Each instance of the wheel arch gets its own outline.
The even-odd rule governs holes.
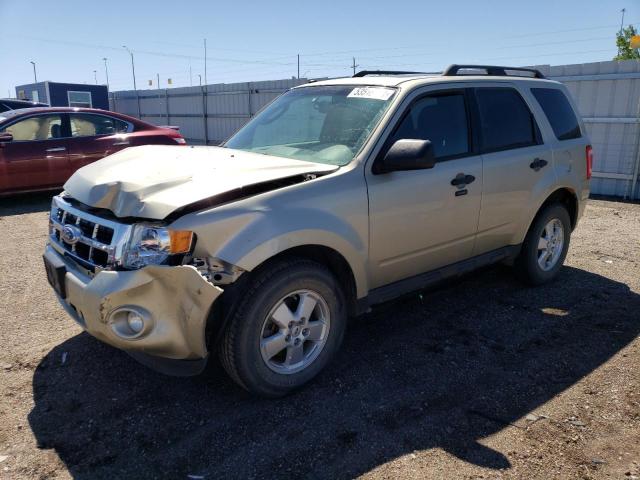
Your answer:
[[[301,258],[308,259],[327,266],[341,286],[345,297],[347,312],[348,316],[354,316],[360,313],[357,291],[356,277],[351,266],[345,257],[338,251],[325,245],[311,244],[306,244],[285,249],[266,259],[244,274],[234,283],[227,286],[218,301],[214,302],[207,319],[206,332],[207,345],[209,350],[216,349],[226,325],[236,306],[238,297],[242,295],[246,286],[251,279],[252,275],[261,270],[267,268],[275,262],[290,258]]]
[[[577,224],[579,207],[576,193],[573,189],[566,187],[561,187],[552,192],[537,209],[537,211],[530,224],[532,224],[543,209],[549,205],[555,203],[560,203],[566,207],[570,218],[572,231]]]
[[[342,288],[347,304],[347,310],[349,315],[353,315],[357,313],[357,288],[356,279],[352,267],[344,256],[336,250],[328,246],[316,244],[307,244],[289,248],[279,252],[275,255],[263,261],[251,271],[254,272],[267,267],[272,263],[287,258],[303,258],[311,260],[326,266],[334,276]]]
[[[549,191],[546,195],[542,196],[542,200],[531,208],[527,216],[523,219],[517,232],[512,238],[512,244],[521,244],[525,239],[532,226],[542,211],[549,205],[555,203],[559,203],[565,206],[569,214],[571,222],[571,230],[574,229],[579,218],[580,208],[579,201],[575,190],[570,187],[562,186]]]

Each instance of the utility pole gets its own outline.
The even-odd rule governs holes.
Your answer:
[[[297,79],[300,79],[300,56],[298,53],[297,58]]]
[[[159,72],[157,75],[157,89],[160,89],[160,85]]]
[[[356,73],[356,69],[359,65],[356,64],[356,60],[355,57],[352,57],[352,62],[353,75],[357,74]]]
[[[191,58],[189,58],[189,70],[190,82],[190,86],[193,86],[193,78],[192,71]]]
[[[207,84],[207,41],[205,37],[204,42],[204,70],[205,88]]]
[[[107,58],[105,57],[104,56],[102,60],[103,60],[105,68],[105,72],[106,82],[108,90],[109,90],[109,81],[107,63]]]
[[[625,11],[626,13],[626,8],[622,8],[624,9],[621,9],[622,18],[621,19],[621,24],[619,34],[621,36],[623,36],[624,21]],[[618,47],[618,55],[622,54],[621,53],[621,49],[622,48]]]
[[[34,61],[30,61],[33,67],[34,77],[34,83],[37,83],[36,64]]]
[[[197,74],[199,78],[199,85],[202,86],[202,76],[201,74]]]
[[[136,79],[135,72],[134,57],[133,53],[127,46],[123,45],[123,48],[130,54],[131,58],[132,74],[133,78],[134,90],[137,91]]]
[[[98,84],[97,75],[97,70],[93,70],[95,83],[96,85]]]

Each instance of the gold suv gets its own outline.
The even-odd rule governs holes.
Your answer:
[[[522,280],[535,286],[557,277],[569,247],[570,235],[582,214],[589,194],[592,154],[585,128],[564,85],[545,79],[537,70],[507,67],[451,65],[441,74],[394,72],[360,72],[353,77],[311,83],[289,90],[264,109],[220,147],[141,146],[127,149],[80,169],[65,185],[65,192],[53,199],[48,243],[44,256],[48,278],[66,311],[89,333],[165,373],[199,374],[212,351],[217,351],[227,372],[241,386],[261,396],[280,396],[308,382],[334,357],[340,346],[348,317],[364,312],[372,305],[495,262],[511,262]]]

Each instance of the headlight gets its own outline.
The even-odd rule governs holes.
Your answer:
[[[173,230],[157,226],[141,224],[136,224],[133,228],[130,240],[127,247],[124,257],[124,267],[134,269],[143,267],[147,265],[156,265],[165,263],[172,255],[179,255],[187,253],[191,250],[193,239],[193,232],[182,230]]]

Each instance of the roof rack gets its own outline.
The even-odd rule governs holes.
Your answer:
[[[365,70],[355,73],[351,78],[364,77],[370,75],[415,75],[436,74],[440,72],[427,72],[405,71],[383,70]]]
[[[506,71],[516,71],[527,72],[533,74],[533,78],[543,79],[546,78],[539,70],[531,68],[509,67],[505,66],[485,65],[463,65],[453,64],[448,67],[445,70],[442,74],[444,76],[460,76],[465,74],[458,73],[461,70],[466,70],[470,69],[477,70],[485,70],[489,76],[519,76],[517,75],[509,75]]]

